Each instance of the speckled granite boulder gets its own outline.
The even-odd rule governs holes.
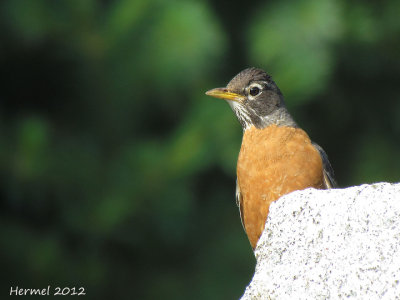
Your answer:
[[[325,190],[309,189],[292,193],[283,197],[271,205],[266,227],[259,241],[255,252],[257,263],[255,274],[241,299],[391,299],[400,299],[400,184],[378,183],[369,185],[363,185],[345,189]]]

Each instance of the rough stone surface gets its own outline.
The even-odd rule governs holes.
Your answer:
[[[241,299],[392,299],[400,299],[400,184],[379,183],[368,185],[363,185],[345,189],[323,190],[308,189],[292,193],[281,198],[271,205],[266,227],[255,251],[257,262],[255,274]]]

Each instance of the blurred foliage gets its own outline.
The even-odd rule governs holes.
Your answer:
[[[331,45],[342,36],[343,28],[340,2],[327,0],[310,0],[308,1],[299,1],[290,3],[286,1],[276,2],[268,7],[260,10],[251,26],[249,49],[251,54],[250,59],[253,64],[261,64],[264,68],[268,68],[280,86],[287,98],[302,101],[313,101],[311,96],[323,90],[329,82],[334,58],[334,54]]]
[[[0,92],[1,260],[3,293],[9,292],[10,287],[85,286],[88,299],[230,299],[240,297],[252,275],[255,261],[247,239],[242,229],[234,199],[236,158],[240,147],[241,128],[226,103],[203,96],[207,89],[224,85],[240,70],[250,65],[264,68],[271,73],[285,95],[287,104],[297,121],[327,151],[341,187],[375,181],[399,181],[400,175],[400,38],[400,2],[393,0],[366,3],[326,0],[276,1],[247,3],[239,2],[181,0],[55,1],[5,0],[0,3],[0,64],[1,88]]]

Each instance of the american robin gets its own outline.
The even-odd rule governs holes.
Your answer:
[[[296,190],[300,190],[311,187],[319,189],[331,188],[336,186],[333,170],[326,154],[320,146],[312,142],[306,132],[297,125],[285,106],[283,95],[275,83],[265,71],[255,68],[249,68],[242,71],[231,80],[225,88],[217,88],[207,91],[207,95],[227,100],[243,128],[243,137],[237,165],[236,199],[239,209],[242,223],[251,244],[254,250],[264,227],[268,214],[270,204],[282,196]]]

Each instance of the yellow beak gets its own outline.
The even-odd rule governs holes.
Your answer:
[[[227,88],[215,88],[206,92],[206,95],[221,99],[239,102],[243,101],[245,98],[245,97],[239,94],[231,92],[229,92]]]

